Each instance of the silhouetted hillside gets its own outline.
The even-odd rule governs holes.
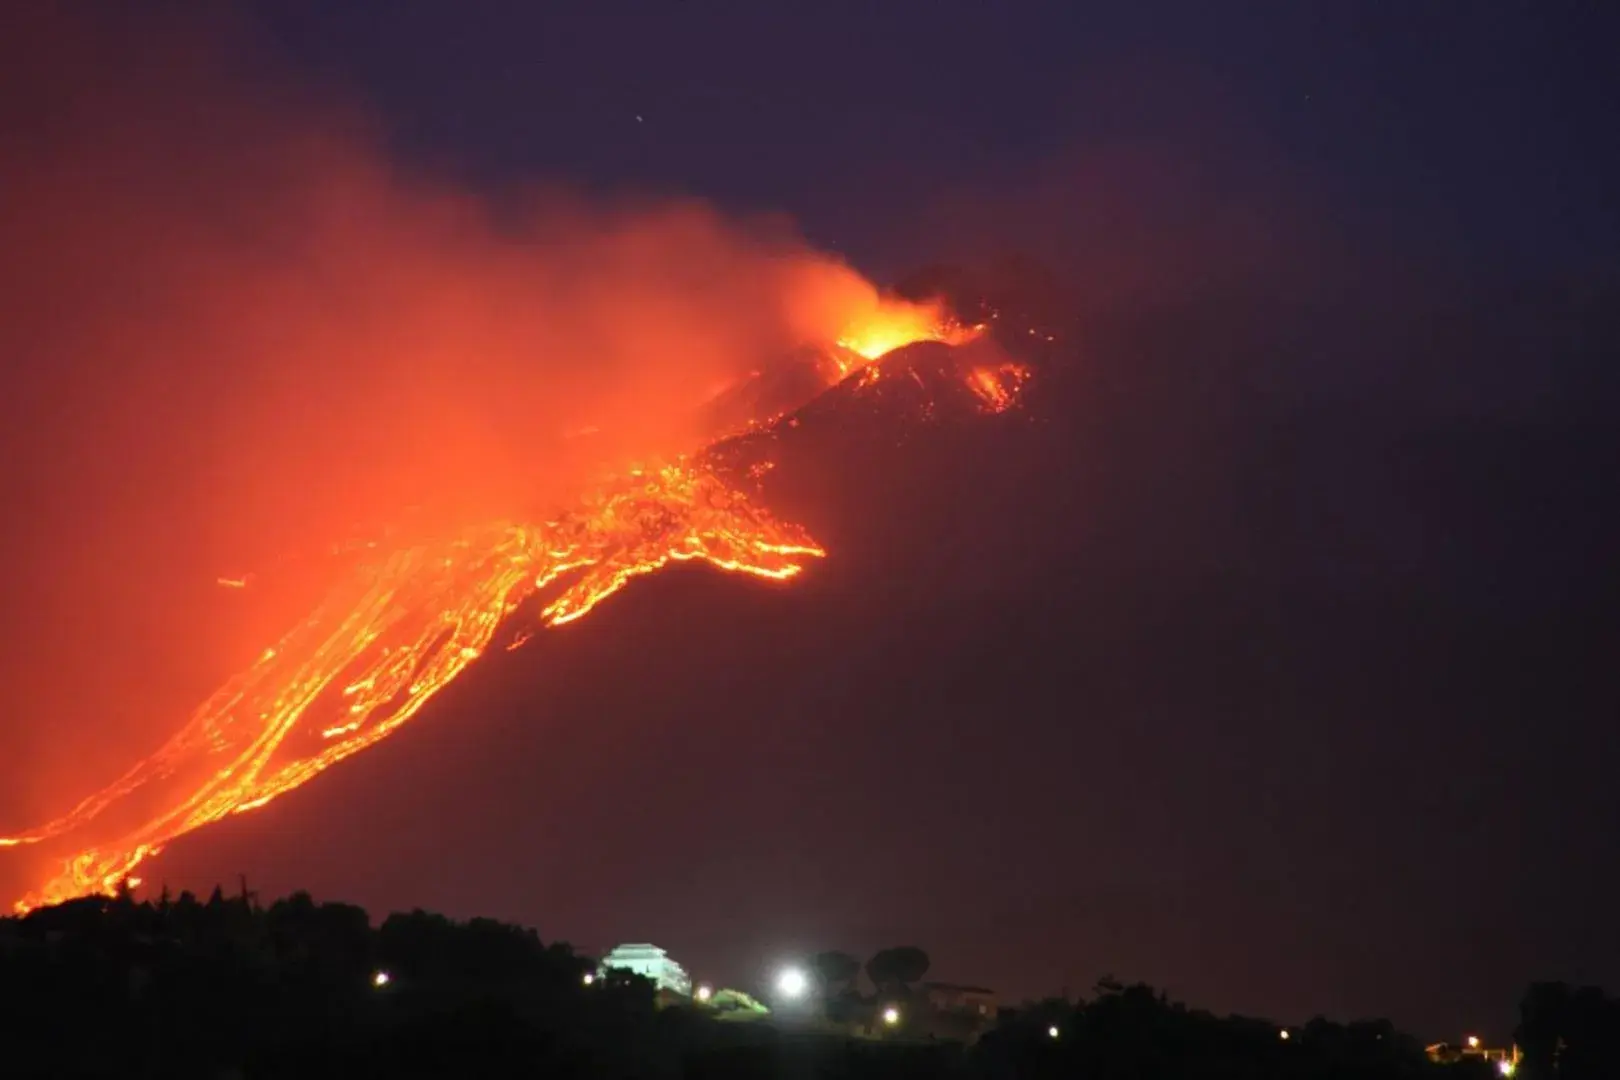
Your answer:
[[[1087,1001],[1046,1000],[1003,1010],[992,1028],[971,1044],[936,1035],[912,1016],[888,1027],[849,1029],[813,999],[778,1018],[733,1019],[686,999],[659,999],[644,978],[595,966],[563,944],[544,945],[534,932],[482,918],[460,923],[419,910],[390,916],[374,928],[363,909],[297,894],[263,907],[249,894],[227,899],[218,890],[204,903],[187,894],[140,905],[128,897],[79,900],[0,922],[0,987],[8,996],[7,1076],[298,1077],[755,1077],[826,1076],[1186,1078],[1482,1078],[1495,1073],[1494,1063],[1473,1058],[1451,1065],[1432,1064],[1419,1043],[1382,1020],[1340,1026],[1318,1018],[1297,1026],[1190,1009],[1148,986],[1102,979]],[[1614,1003],[1597,991],[1537,985],[1526,998],[1523,1030],[1546,1079],[1583,1080],[1613,1059],[1599,1041],[1616,1035]],[[881,997],[919,1016],[931,1007],[905,987],[928,966],[918,949],[890,949],[867,964]]]

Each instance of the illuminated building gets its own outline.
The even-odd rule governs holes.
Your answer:
[[[997,997],[994,991],[983,987],[958,985],[934,982],[924,984],[923,989],[930,1007],[943,1012],[970,1013],[989,1021],[994,1021],[998,1011]]]
[[[1438,1064],[1451,1064],[1467,1060],[1480,1060],[1496,1063],[1501,1076],[1514,1076],[1523,1055],[1517,1044],[1505,1049],[1483,1046],[1478,1036],[1468,1036],[1461,1046],[1443,1042],[1425,1047],[1427,1058]]]
[[[649,979],[658,989],[670,991],[685,996],[691,996],[691,979],[681,965],[669,957],[666,951],[652,944],[635,943],[618,945],[602,959],[599,966],[603,969],[611,968],[628,971]]]

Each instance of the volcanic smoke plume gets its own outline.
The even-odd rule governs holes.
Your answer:
[[[704,429],[702,405],[773,359],[810,346],[836,358],[837,373],[912,339],[946,336],[930,309],[889,302],[850,268],[809,249],[779,222],[732,222],[698,203],[601,204],[536,194],[521,214],[495,214],[478,198],[396,170],[352,114],[311,104],[285,86],[226,78],[228,55],[195,37],[156,39],[40,16],[3,36],[0,230],[6,510],[4,683],[9,705],[0,733],[2,881],[27,905],[109,888],[176,835],[271,799],[395,729],[479,654],[516,603],[540,589],[543,625],[576,619],[634,575],[683,559],[784,579],[820,549],[686,456],[722,432]]]

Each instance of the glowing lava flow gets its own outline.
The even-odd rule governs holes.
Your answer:
[[[979,397],[988,411],[995,413],[1004,412],[1012,406],[1029,375],[1029,370],[1020,364],[1006,363],[995,367],[976,367],[967,373],[967,385],[972,392]]]
[[[676,561],[699,561],[723,570],[783,581],[800,572],[805,560],[825,554],[802,529],[775,519],[702,464],[685,458],[672,465],[635,471],[594,491],[566,514],[540,524],[495,523],[453,537],[375,554],[330,591],[314,612],[202,704],[169,743],[62,817],[28,832],[0,839],[0,848],[71,839],[78,849],[54,874],[14,904],[18,912],[88,894],[112,892],[138,865],[174,839],[211,822],[262,806],[398,729],[488,648],[502,622],[524,601],[541,593],[538,625],[555,627],[579,619],[634,578]],[[1023,377],[1022,368],[968,371],[964,378],[990,412],[1006,408]],[[875,351],[893,338],[947,340],[950,334],[901,328],[856,342]],[[124,802],[139,793],[141,804],[162,807],[139,824],[107,820],[129,815]],[[249,579],[221,579],[223,587],[244,588]]]
[[[486,649],[503,619],[531,594],[575,575],[540,611],[541,625],[557,626],[578,619],[633,578],[674,561],[701,561],[723,569],[783,580],[800,572],[802,560],[823,553],[800,529],[780,522],[704,469],[685,463],[631,475],[583,501],[574,512],[537,526],[489,525],[446,541],[405,548],[363,566],[328,595],[312,615],[206,701],[171,741],[116,782],[49,825],[3,841],[10,845],[35,843],[82,829],[113,804],[150,785],[173,783],[190,792],[148,822],[70,858],[62,872],[17,903],[18,911],[116,887],[139,863],[176,837],[230,814],[255,809],[386,736],[410,718]]]

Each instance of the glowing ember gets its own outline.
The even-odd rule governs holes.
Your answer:
[[[1030,375],[1028,369],[1018,364],[1009,363],[994,367],[980,367],[972,369],[967,375],[967,385],[985,404],[986,410],[997,413],[1004,412],[1013,404],[1019,391]]]
[[[569,512],[541,524],[493,523],[439,540],[386,550],[371,546],[370,558],[331,590],[313,613],[211,696],[167,744],[61,818],[0,842],[0,848],[71,838],[77,849],[54,874],[14,904],[18,912],[92,893],[111,893],[142,862],[176,838],[211,822],[264,805],[398,729],[487,649],[501,624],[526,599],[539,596],[539,627],[556,627],[581,618],[636,577],[685,560],[771,580],[788,580],[824,551],[801,529],[776,519],[695,460],[678,459],[674,463],[636,470],[591,492]],[[912,340],[962,340],[976,333],[925,320],[908,323],[903,313],[863,329],[848,348],[870,359]],[[1007,408],[1028,372],[1013,364],[967,372],[967,384],[993,412]],[[109,823],[103,813],[138,794],[141,804],[160,807],[141,824]],[[222,587],[246,588],[252,578],[220,578]],[[756,477],[771,467],[768,461],[751,470]]]

